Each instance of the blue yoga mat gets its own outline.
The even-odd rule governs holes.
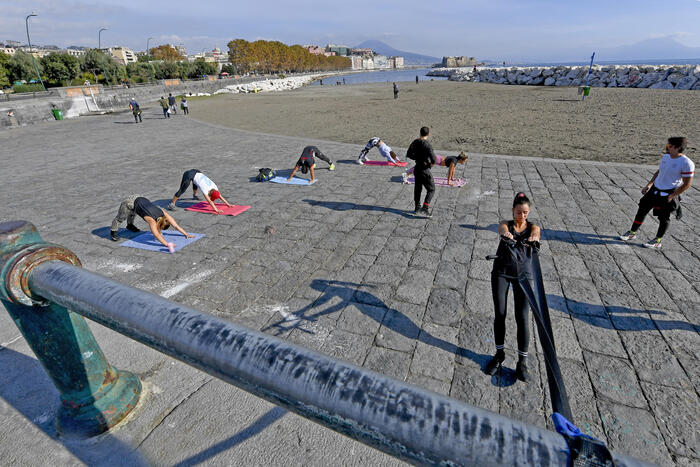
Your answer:
[[[145,232],[123,243],[119,246],[129,247],[160,252],[169,253],[169,249],[156,240],[151,232]],[[175,244],[175,251],[178,251],[184,247],[205,236],[205,234],[189,233],[195,237],[193,238],[187,238],[179,232],[161,232],[166,242],[171,242]]]
[[[294,177],[289,182],[286,177],[277,176],[270,180],[270,182],[283,184],[300,185],[311,185],[310,180]]]

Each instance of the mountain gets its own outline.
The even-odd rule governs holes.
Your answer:
[[[404,65],[431,65],[435,63],[441,62],[441,58],[407,52],[395,49],[388,45],[378,40],[367,40],[356,46],[358,48],[369,48],[382,55],[389,56],[404,56]]]
[[[659,38],[649,39],[629,45],[603,49],[596,53],[596,59],[602,61],[628,60],[675,59],[685,59],[700,58],[700,47],[688,47],[667,36]]]

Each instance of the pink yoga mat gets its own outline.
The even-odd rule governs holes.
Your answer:
[[[223,211],[221,215],[228,215],[235,216],[249,209],[251,206],[234,205],[231,207],[229,207],[224,204],[216,203],[216,207]],[[201,202],[196,204],[189,207],[185,208],[185,210],[197,212],[217,214],[205,200]]]
[[[436,186],[450,186],[447,182],[447,177],[434,177],[434,182]],[[461,187],[468,183],[466,179],[457,178],[453,180],[453,187]],[[406,183],[409,184],[415,184],[415,177],[409,177]]]
[[[404,167],[408,165],[408,162],[399,162],[398,164],[390,163],[387,161],[376,161],[370,160],[364,162],[364,165],[386,166],[395,166]]]

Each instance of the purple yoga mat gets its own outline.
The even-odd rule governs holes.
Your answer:
[[[448,186],[446,177],[434,177],[434,182],[436,186]],[[466,179],[457,178],[452,180],[454,185],[451,187],[461,187],[468,183]],[[412,176],[407,179],[406,184],[414,184],[416,179]]]

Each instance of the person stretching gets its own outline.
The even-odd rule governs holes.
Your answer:
[[[636,238],[637,233],[649,211],[653,209],[653,214],[659,218],[659,226],[655,237],[643,245],[648,248],[660,248],[663,237],[670,223],[671,214],[675,212],[677,218],[681,218],[680,195],[690,188],[694,172],[694,162],[683,154],[688,142],[685,137],[670,137],[666,146],[667,153],[663,155],[658,169],[647,184],[641,191],[643,195],[639,202],[639,207],[632,225],[629,231],[619,237],[623,242]]]
[[[432,165],[434,165],[436,160],[433,148],[427,140],[429,136],[429,128],[424,126],[420,130],[420,137],[412,142],[407,151],[406,157],[416,162],[414,169],[415,185],[414,192],[415,214],[422,214],[427,217],[431,217],[430,204],[435,191],[435,186],[431,170]],[[426,195],[422,208],[421,205],[421,193],[424,186],[426,189]]]
[[[370,150],[374,147],[377,147],[381,155],[386,158],[388,162],[397,165],[400,161],[397,155],[393,152],[391,148],[383,142],[380,138],[376,137],[372,137],[361,152],[357,160],[358,164],[362,165],[368,160],[367,155]]]
[[[165,240],[161,233],[162,230],[167,230],[171,225],[187,238],[194,238],[178,225],[174,218],[146,198],[138,195],[132,195],[121,203],[117,215],[112,222],[110,236],[113,241],[119,240],[118,231],[118,225],[126,219],[127,221],[127,228],[134,233],[140,231],[133,223],[134,219],[136,215],[140,216],[149,226],[152,234],[158,241],[168,248],[171,253],[174,252],[174,244]]]
[[[201,190],[203,197],[215,212],[219,213],[223,212],[215,206],[214,200],[221,199],[226,206],[231,207],[229,203],[220,193],[216,184],[200,171],[197,169],[192,169],[183,173],[180,188],[175,194],[171,202],[167,207],[168,210],[175,211],[176,209],[175,205],[179,197],[186,191],[191,183],[193,186],[193,199],[197,200],[201,199],[197,195],[198,190]]]
[[[491,275],[492,294],[495,312],[494,323],[494,338],[496,346],[496,354],[487,364],[484,371],[490,375],[494,375],[505,359],[504,344],[506,329],[507,298],[509,286],[513,289],[514,306],[515,317],[517,326],[518,360],[515,373],[516,378],[524,382],[528,380],[527,360],[529,343],[529,304],[518,280],[518,270],[512,259],[505,241],[501,239],[497,251],[497,258],[494,263]],[[530,201],[524,193],[518,193],[513,202],[513,220],[501,222],[498,227],[499,235],[517,241],[527,240],[531,241],[540,241],[540,228],[526,220],[530,211]]]
[[[301,155],[296,164],[291,174],[287,180],[291,181],[295,174],[300,168],[303,175],[310,171],[312,184],[315,180],[315,156],[329,164],[329,170],[334,170],[335,166],[330,159],[326,156],[315,146],[306,146],[303,150]]]
[[[451,186],[455,184],[452,181],[454,177],[454,173],[456,168],[456,164],[464,164],[469,158],[463,150],[458,156],[451,156],[445,157],[435,154],[436,161],[436,165],[448,167],[448,172],[447,183]],[[408,183],[408,176],[413,174],[415,170],[415,166],[414,166],[402,174],[403,181],[404,185]]]

